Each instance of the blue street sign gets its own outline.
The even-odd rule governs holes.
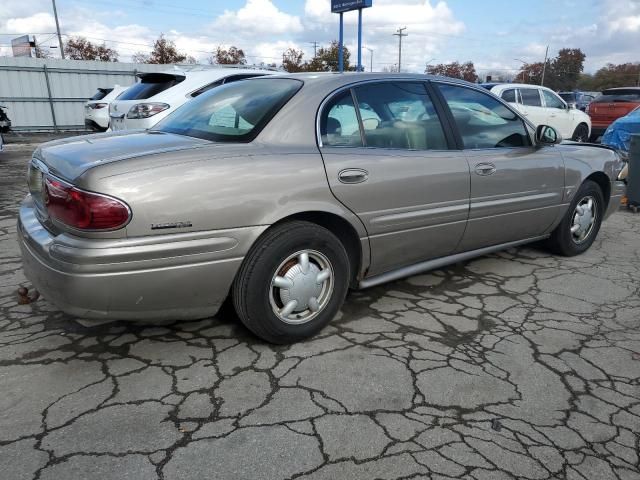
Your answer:
[[[358,9],[372,7],[372,0],[331,0],[331,9],[332,13],[340,13]]]

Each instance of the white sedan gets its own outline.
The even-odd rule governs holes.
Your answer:
[[[591,119],[586,113],[571,107],[557,94],[552,90],[546,87],[534,85],[508,83],[510,84],[484,84],[483,86],[518,110],[535,125],[547,125],[551,126],[560,133],[563,139],[568,139],[579,142],[587,142],[591,133]]]

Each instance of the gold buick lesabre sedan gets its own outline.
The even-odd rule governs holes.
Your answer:
[[[30,194],[20,208],[19,231],[25,273],[39,291],[60,309],[78,317],[105,319],[191,319],[212,316],[229,296],[243,324],[268,342],[289,343],[313,335],[330,322],[344,301],[348,289],[365,288],[513,246],[544,239],[556,254],[577,255],[590,248],[605,218],[617,209],[625,186],[618,176],[625,165],[615,150],[596,145],[563,143],[552,127],[535,126],[499,98],[479,86],[450,79],[420,75],[358,74],[288,74],[250,79],[217,87],[195,98],[150,129],[76,137],[44,144],[34,152],[29,171]]]

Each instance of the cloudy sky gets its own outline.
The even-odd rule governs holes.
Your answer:
[[[364,11],[363,44],[374,51],[373,68],[378,71],[397,62],[397,37],[391,36],[398,27],[407,27],[403,48],[403,70],[421,72],[427,62],[436,63],[473,60],[480,75],[498,69],[517,71],[520,59],[529,62],[542,61],[547,44],[553,54],[562,47],[579,47],[587,54],[586,71],[593,72],[608,62],[640,61],[640,0],[538,0],[534,1],[490,0],[373,0],[374,6]],[[217,45],[234,45],[244,50],[250,62],[281,63],[282,53],[288,47],[302,48],[307,59],[313,54],[312,41],[324,46],[337,37],[338,17],[330,13],[330,0],[197,0],[177,2],[169,0],[111,0],[104,2],[89,0],[56,0],[63,34],[84,36],[93,41],[103,41],[120,52],[120,59],[126,61],[137,51],[149,51],[153,42],[161,32],[176,42],[179,49],[203,61]],[[37,40],[45,45],[56,45],[55,27],[50,0],[0,0],[0,55],[10,55],[7,45],[14,34],[36,34]],[[345,14],[345,43],[355,54],[357,13]],[[363,62],[368,68],[370,59],[368,50],[363,50]]]

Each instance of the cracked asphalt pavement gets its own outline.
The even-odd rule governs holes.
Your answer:
[[[17,306],[17,287],[28,284],[22,273],[15,226],[19,202],[25,193],[25,167],[34,145],[10,145],[0,156],[0,477],[4,479],[294,479],[536,479],[640,479],[640,217],[621,211],[606,222],[592,250],[576,258],[560,258],[536,248],[515,249],[361,292],[351,292],[340,315],[316,339],[290,346],[271,346],[258,341],[229,313],[201,321],[154,325],[116,323],[87,327],[60,313],[44,297],[29,305]]]

